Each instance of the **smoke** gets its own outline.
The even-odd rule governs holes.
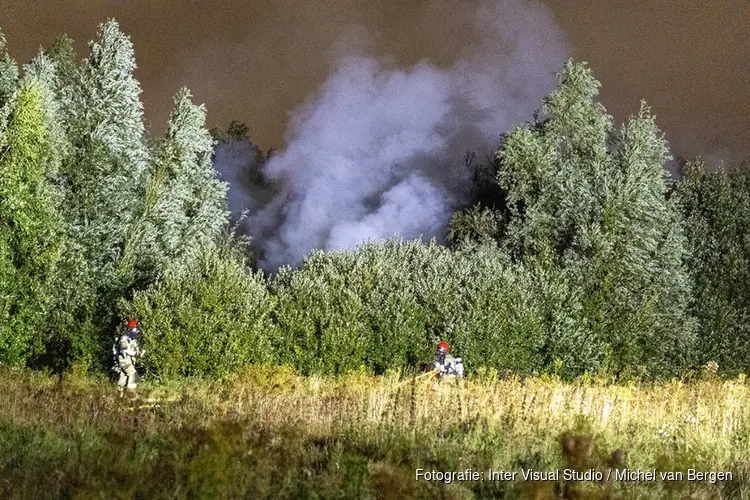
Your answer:
[[[728,147],[724,146],[711,149],[706,153],[701,153],[700,155],[707,167],[711,170],[717,170],[721,168],[733,168],[742,164],[744,159],[740,152]]]
[[[554,72],[560,69],[566,56],[566,44],[549,11],[537,2],[521,0],[491,0],[473,3],[474,11],[457,13],[456,23],[465,23],[470,29],[465,46],[451,64],[439,66],[425,59],[410,67],[400,67],[386,56],[371,53],[370,34],[362,26],[349,27],[331,49],[333,70],[325,82],[290,118],[286,135],[286,148],[262,166],[263,181],[273,186],[271,199],[260,201],[258,190],[233,183],[230,193],[232,208],[249,207],[246,227],[260,251],[260,266],[272,270],[282,264],[297,264],[311,249],[340,250],[364,242],[399,235],[405,238],[442,238],[451,213],[467,198],[471,175],[461,161],[467,149],[488,153],[498,146],[500,133],[529,118],[543,96],[554,87]],[[216,169],[230,178],[237,176],[238,158],[227,149],[216,151]]]

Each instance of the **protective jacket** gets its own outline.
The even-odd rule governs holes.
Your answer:
[[[117,347],[118,364],[127,363],[134,363],[136,358],[140,353],[140,349],[137,339],[133,339],[126,333],[119,337]]]
[[[136,358],[144,353],[139,346],[137,339],[131,337],[128,333],[124,333],[117,339],[113,348],[116,363],[115,368],[119,374],[119,378],[117,384],[118,390],[129,389],[134,390],[137,386],[137,381],[138,375],[135,368]]]
[[[438,375],[442,377],[448,376],[463,377],[463,367],[461,358],[456,358],[450,354],[446,353],[445,355],[439,355],[435,363],[435,368],[438,372]]]

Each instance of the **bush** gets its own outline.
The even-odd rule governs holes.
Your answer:
[[[476,367],[483,366],[506,372],[532,373],[544,371],[556,361],[564,367],[562,374],[572,377],[584,371],[593,369],[596,359],[590,356],[592,348],[591,340],[581,332],[578,301],[564,275],[557,268],[545,266],[538,262],[534,265],[514,263],[505,253],[492,246],[484,245],[461,253],[464,286],[462,306],[456,327],[455,342],[465,350],[464,358]]]
[[[278,300],[275,315],[282,341],[281,359],[307,372],[337,373],[362,367],[378,372],[431,362],[438,342],[446,339],[453,347],[453,353],[463,358],[468,371],[484,366],[504,371],[534,372],[542,369],[550,354],[560,350],[559,341],[552,333],[564,313],[565,301],[553,293],[563,293],[559,287],[544,294],[547,277],[511,263],[495,246],[487,245],[453,252],[434,243],[426,244],[416,241],[391,240],[387,242],[365,245],[354,251],[331,253],[317,252],[309,255],[298,270],[283,269],[272,283],[272,291]],[[587,351],[576,345],[579,352]]]
[[[432,347],[428,342],[428,309],[420,301],[415,289],[418,285],[415,278],[435,254],[447,251],[434,244],[425,246],[419,242],[404,243],[394,240],[387,242],[364,246],[357,250],[335,253],[314,252],[307,257],[299,269],[282,268],[272,286],[272,291],[277,297],[276,321],[284,339],[282,358],[308,372],[338,373],[364,366],[377,372],[430,360]]]
[[[206,376],[221,375],[248,363],[264,363],[277,361],[275,353],[279,345],[273,340],[275,330],[269,320],[273,304],[262,273],[253,273],[248,267],[235,243],[229,242],[217,248],[204,249],[194,269],[181,275],[170,274],[160,283],[142,292],[136,292],[132,303],[123,304],[123,312],[140,320],[144,328],[143,343],[148,352],[143,364],[147,372],[165,377],[179,376]]]

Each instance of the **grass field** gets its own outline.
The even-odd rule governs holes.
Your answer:
[[[287,369],[257,367],[218,382],[142,383],[138,402],[118,399],[110,381],[72,374],[62,381],[39,373],[2,371],[3,389],[0,393],[0,498],[621,498],[750,498],[750,388],[743,379],[618,385],[584,378],[572,383],[540,378],[498,380],[490,375],[435,386],[432,381],[395,373],[384,377],[353,375],[337,378],[302,377]],[[471,470],[485,475],[480,480],[430,481],[415,478],[417,469],[446,472]],[[733,473],[730,481],[687,481],[688,469]],[[635,469],[658,471],[655,481],[616,481],[616,474]],[[560,473],[556,481],[526,481],[520,476],[525,469]],[[575,481],[564,479],[573,471],[602,473],[603,480]],[[516,481],[488,477],[488,470],[516,471]],[[660,480],[659,472],[682,471],[684,481]]]

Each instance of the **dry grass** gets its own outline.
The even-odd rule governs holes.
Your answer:
[[[735,472],[734,485],[684,484],[697,498],[746,497],[745,469],[750,457],[750,389],[744,379],[617,385],[595,380],[580,380],[574,383],[538,378],[497,380],[489,377],[439,384],[393,373],[382,378],[355,374],[341,378],[302,377],[287,369],[256,367],[221,381],[142,385],[141,397],[161,400],[160,406],[132,411],[116,396],[110,382],[71,375],[62,385],[37,373],[4,373],[5,388],[0,395],[0,420],[10,429],[54,429],[67,435],[75,429],[94,429],[101,433],[126,428],[143,437],[185,429],[207,429],[227,424],[273,432],[292,429],[309,442],[335,443],[321,452],[323,463],[330,459],[331,449],[349,449],[367,457],[370,481],[377,481],[388,469],[404,480],[415,467],[503,468],[571,466],[566,446],[577,451],[575,438],[585,442],[578,465],[595,467],[622,466],[645,469],[682,470],[689,468]],[[656,488],[615,486],[612,491],[632,497],[657,495]],[[482,497],[486,492],[479,487],[472,494]],[[396,450],[408,457],[399,460]]]

